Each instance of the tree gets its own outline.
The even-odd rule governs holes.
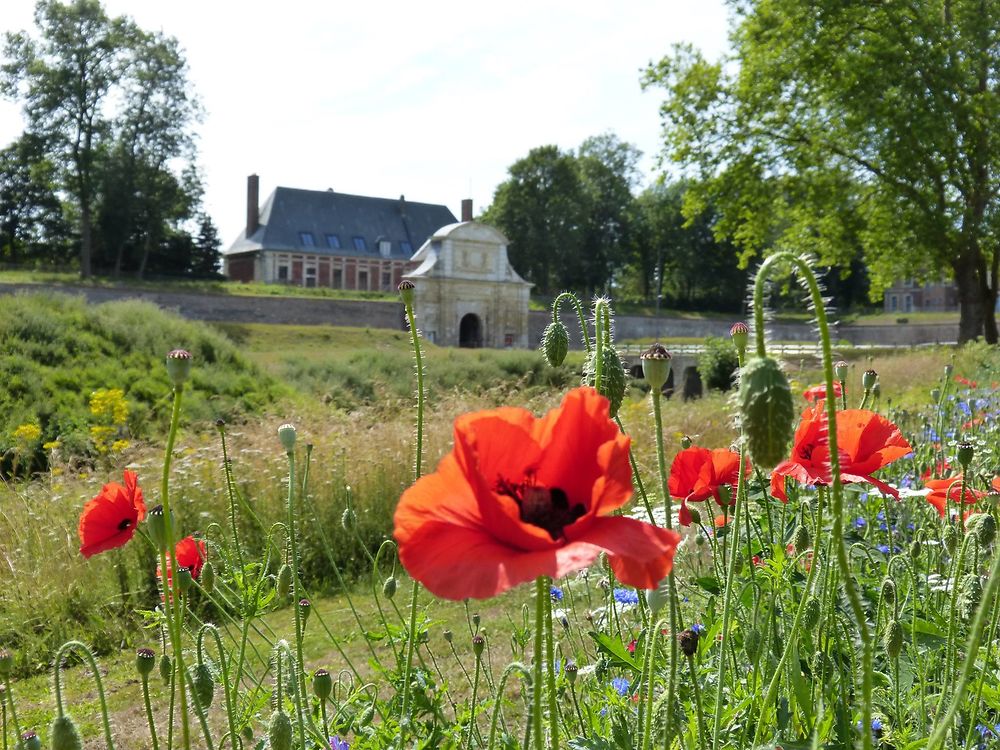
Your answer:
[[[56,193],[54,177],[55,167],[46,157],[42,138],[31,134],[26,134],[0,153],[0,257],[7,261],[20,262],[27,260],[57,262],[66,261],[69,244],[70,229],[64,220],[61,203]]]
[[[982,335],[995,344],[1000,221],[1000,5],[976,0],[915,1],[908,3],[846,3],[835,0],[742,0],[733,3],[737,18],[732,37],[732,59],[711,63],[686,46],[646,70],[644,84],[665,87],[669,95],[661,110],[668,155],[702,177],[685,196],[685,211],[694,216],[710,201],[719,212],[715,233],[734,239],[746,260],[769,246],[814,248],[825,263],[846,264],[860,244],[869,270],[873,300],[899,276],[936,277],[943,269],[953,274],[960,294],[960,341]]]
[[[130,24],[122,18],[110,20],[97,0],[75,0],[68,6],[53,0],[40,0],[35,11],[35,22],[40,34],[38,41],[23,33],[8,33],[0,86],[7,97],[23,100],[29,129],[45,138],[51,157],[66,173],[65,187],[76,203],[79,223],[81,276],[91,276],[93,207],[97,190],[96,160],[111,126],[104,112],[106,100],[123,72],[122,45]]]
[[[222,245],[217,228],[207,214],[203,214],[199,220],[199,230],[195,243],[189,269],[192,274],[197,276],[220,277],[221,256],[220,250]]]

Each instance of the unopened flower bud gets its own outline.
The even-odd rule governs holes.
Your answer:
[[[846,382],[849,364],[844,360],[838,360],[833,364],[836,379],[839,380],[842,386]]]
[[[640,358],[644,377],[654,391],[659,392],[668,379],[671,365],[671,356],[665,347],[659,343],[655,343],[642,353]]]
[[[881,395],[881,386],[879,381],[876,381],[872,388],[872,394],[875,399],[879,399]]]
[[[19,748],[22,750],[42,750],[42,743],[40,738],[36,732],[32,730],[22,733]]]
[[[903,631],[901,625],[897,620],[893,619],[889,623],[885,631],[883,638],[883,643],[886,653],[890,658],[895,659],[900,654],[903,642]]]
[[[575,683],[579,669],[576,663],[572,661],[568,661],[565,667],[565,673],[567,678],[571,684]]]
[[[944,374],[945,378],[951,378],[954,368],[953,363],[947,363],[944,367]]]
[[[345,530],[350,531],[355,527],[357,519],[356,515],[353,509],[349,507],[346,507],[342,514],[341,520],[342,526]]]
[[[160,658],[159,665],[159,673],[165,684],[169,684],[172,673],[172,663],[168,653],[163,653]]]
[[[148,533],[151,539],[159,550],[167,550],[166,519],[162,505],[157,505],[148,512],[146,520]],[[173,522],[175,518],[171,510],[171,525],[175,528]]]
[[[168,376],[175,387],[181,387],[189,379],[191,368],[192,356],[188,351],[181,349],[175,349],[166,354],[166,367]]]
[[[390,576],[384,581],[383,588],[383,593],[386,598],[391,599],[394,597],[397,589],[397,582],[394,576]]]
[[[551,367],[558,367],[563,364],[569,348],[569,337],[567,329],[561,321],[555,319],[544,328],[541,348],[546,360]]]
[[[476,634],[472,639],[472,645],[474,653],[477,658],[481,655],[485,647],[485,637],[481,634]]]
[[[149,648],[138,648],[136,654],[136,668],[141,678],[145,679],[151,674],[156,664],[155,654],[153,650]]]
[[[941,389],[936,387],[931,389],[930,394],[932,403],[937,404],[941,401]]]
[[[691,518],[691,522],[696,525],[699,525],[701,522],[701,518],[700,511],[696,508],[692,506],[688,506],[688,512]]]
[[[9,677],[13,670],[13,658],[10,652],[6,649],[0,649],[0,677],[5,679]]]
[[[291,588],[292,580],[292,569],[286,562],[279,569],[275,583],[275,592],[278,598],[283,599],[288,596]]]
[[[698,647],[699,636],[698,632],[690,628],[682,631],[678,636],[678,644],[684,656],[693,657],[697,651]]]
[[[942,540],[945,548],[950,554],[954,553],[958,543],[958,531],[954,525],[949,524],[944,531]]]
[[[745,322],[735,322],[730,329],[730,335],[734,345],[741,359],[745,356],[749,335],[749,328]]]
[[[415,285],[410,279],[403,279],[398,285],[397,289],[403,302],[408,307],[413,306]]]
[[[647,589],[645,593],[647,604],[654,615],[658,613],[669,601],[669,594],[667,588],[661,580],[660,585],[651,589]]]
[[[754,357],[742,368],[738,398],[742,422],[750,455],[756,466],[771,469],[784,459],[793,434],[796,411],[789,384],[777,361],[769,357]]]
[[[799,524],[796,528],[794,533],[793,542],[795,551],[800,554],[804,552],[809,548],[810,542],[810,535],[808,530],[804,524]]]
[[[293,728],[289,718],[280,708],[273,713],[268,725],[268,739],[270,750],[291,750],[293,738]]]
[[[894,581],[890,578],[885,578],[882,583],[881,590],[881,596],[883,601],[888,605],[892,605],[896,599],[896,587]]]
[[[921,553],[922,549],[921,541],[918,539],[914,539],[911,543],[909,549],[910,556],[912,560],[918,559]]]
[[[806,631],[811,631],[816,627],[819,622],[821,614],[821,604],[818,598],[811,595],[804,605],[803,618],[803,626]]]
[[[52,750],[82,750],[83,745],[79,732],[75,723],[71,717],[67,715],[62,715],[54,718],[50,727],[50,740]]]
[[[989,513],[980,514],[979,522],[975,524],[975,531],[979,545],[984,549],[991,545],[996,538],[997,530],[997,526],[995,518]]]
[[[298,603],[298,606],[303,626],[304,626],[308,619],[311,611],[311,604],[310,600],[306,598],[301,598]]]
[[[209,708],[213,700],[215,685],[214,679],[207,665],[203,663],[193,665],[189,671],[192,687],[192,694],[198,706],[203,710]]]
[[[744,640],[744,651],[751,662],[755,661],[760,652],[760,649],[763,641],[763,637],[758,629],[753,628],[748,631]]]
[[[324,669],[317,669],[313,676],[312,689],[314,694],[322,701],[327,700],[332,693],[332,678],[328,670]]]
[[[693,441],[691,437],[685,434],[681,437],[680,441],[680,445],[683,450],[685,450],[689,448],[693,445]]]
[[[285,423],[278,428],[278,434],[279,440],[286,453],[293,453],[296,440],[296,429],[293,424]]]
[[[974,455],[974,446],[971,442],[963,441],[957,445],[957,457],[959,464],[963,467],[963,471],[967,470],[973,459]]]
[[[179,591],[183,593],[187,593],[191,589],[193,582],[192,572],[190,568],[181,568],[177,571],[176,578],[176,586]]]
[[[862,387],[867,391],[871,389],[875,384],[877,382],[878,376],[877,372],[873,369],[866,369],[862,375]]]
[[[199,578],[201,587],[207,592],[211,593],[214,588],[216,577],[215,569],[213,563],[210,561],[206,561],[203,565]]]
[[[449,628],[443,631],[443,636],[445,640],[449,644],[453,642],[453,633]]]

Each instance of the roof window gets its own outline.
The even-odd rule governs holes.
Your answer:
[[[315,247],[315,240],[314,235],[310,232],[304,231],[300,231],[299,234],[300,244],[305,247]]]
[[[400,247],[403,252],[408,255],[412,255],[413,251],[412,246],[410,242],[405,240],[400,242]]]
[[[335,234],[327,233],[325,237],[328,247],[332,249],[339,249],[342,247],[339,235]]]
[[[364,237],[360,236],[353,236],[352,240],[353,242],[353,246],[355,250],[363,251],[367,250],[367,246]]]

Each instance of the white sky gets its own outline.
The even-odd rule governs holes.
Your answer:
[[[446,204],[458,217],[461,198],[472,197],[476,213],[488,206],[508,167],[534,147],[547,144],[574,149],[588,136],[610,131],[644,151],[643,172],[652,180],[660,142],[658,109],[662,91],[640,91],[639,71],[679,42],[689,42],[714,59],[725,48],[727,21],[723,0],[533,0],[507,0],[503,3],[444,0],[425,2],[285,0],[103,0],[109,15],[129,15],[143,28],[176,36],[185,49],[191,80],[207,114],[199,127],[199,161],[206,186],[205,204],[228,247],[245,224],[246,175],[259,173],[262,202],[277,185],[385,197],[407,196],[407,200]],[[4,0],[0,30],[33,29],[33,0]],[[24,130],[19,108],[7,100],[0,102],[0,145],[7,145]]]

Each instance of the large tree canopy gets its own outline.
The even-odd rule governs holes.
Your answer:
[[[978,0],[916,0],[906,3],[847,3],[836,0],[744,0],[733,2],[732,58],[712,63],[689,47],[681,47],[646,71],[645,84],[665,87],[669,95],[661,109],[668,157],[696,172],[699,178],[685,196],[687,211],[694,215],[711,203],[719,213],[715,232],[735,240],[745,260],[768,247],[783,246],[817,251],[825,263],[845,264],[860,244],[870,270],[873,299],[897,278],[953,276],[960,291],[960,340],[982,335],[995,344],[1000,212],[1000,4]]]

